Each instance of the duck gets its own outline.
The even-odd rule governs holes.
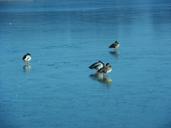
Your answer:
[[[90,69],[95,69],[97,74],[102,73],[103,74],[107,74],[111,72],[112,71],[112,67],[110,63],[106,63],[106,64],[103,62],[99,60],[99,61],[96,62],[89,66]]]
[[[105,64],[101,61],[100,60],[96,62],[89,66],[90,69],[94,69],[98,71],[99,70],[105,66]]]
[[[107,74],[111,72],[112,72],[112,67],[110,63],[106,63],[106,65],[104,65],[101,69],[97,70],[97,73],[100,73]]]
[[[29,64],[29,62],[30,62],[32,58],[30,53],[28,53],[24,55],[23,58],[22,58],[25,63],[25,64]]]
[[[108,47],[111,48],[118,49],[120,46],[120,44],[117,40]]]

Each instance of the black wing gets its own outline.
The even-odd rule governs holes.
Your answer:
[[[25,59],[27,55],[25,55],[21,58],[24,60]]]
[[[115,48],[116,46],[116,44],[114,43],[110,45],[109,48]]]

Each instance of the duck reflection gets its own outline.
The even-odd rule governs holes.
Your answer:
[[[108,76],[103,73],[96,73],[94,74],[90,74],[90,78],[99,82],[106,85],[111,85],[112,83],[112,79],[108,77]]]
[[[27,73],[31,71],[31,65],[29,64],[25,64],[23,67],[23,71]]]
[[[112,51],[108,52],[117,59],[119,59],[120,52],[117,50]]]

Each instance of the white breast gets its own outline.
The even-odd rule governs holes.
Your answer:
[[[31,60],[31,56],[29,55],[28,54],[24,60],[28,62]]]
[[[111,68],[107,70],[107,74],[108,73],[112,72],[112,68]]]
[[[116,48],[119,48],[120,46],[120,44],[118,44],[117,43]]]

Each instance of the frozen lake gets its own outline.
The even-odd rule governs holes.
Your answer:
[[[106,7],[99,6],[96,8],[48,10],[7,11],[1,10],[0,13],[0,77],[0,127],[3,128],[108,128],[170,128],[171,126],[171,65],[171,4],[154,4],[146,5],[140,4],[136,6],[124,5]],[[113,71],[106,76],[105,80],[99,80],[87,66],[98,60],[112,63]],[[32,54],[31,70],[23,70],[24,64],[21,57],[28,52]],[[120,48],[116,53],[107,47],[117,39],[121,44]]]

